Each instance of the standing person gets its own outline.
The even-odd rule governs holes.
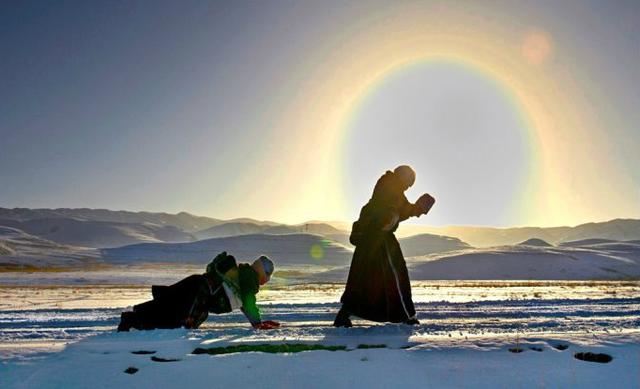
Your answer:
[[[413,325],[420,324],[416,318],[407,268],[399,243],[394,234],[400,222],[412,217],[427,214],[435,202],[434,198],[428,194],[424,194],[412,205],[403,194],[415,182],[415,173],[409,166],[401,165],[392,171],[388,171],[377,181],[371,199],[361,210],[359,219],[353,225],[350,241],[355,247],[346,287],[341,299],[342,306],[335,319],[334,327],[352,327],[350,316],[354,315],[364,319],[380,322],[402,322]]]
[[[131,328],[146,330],[161,328],[197,328],[207,319],[209,312],[217,314],[227,313],[237,309],[241,310],[255,329],[269,329],[279,327],[279,323],[274,321],[263,321],[256,303],[256,296],[260,286],[268,282],[274,270],[274,264],[267,256],[261,256],[251,264],[237,264],[234,257],[224,252],[217,255],[208,266],[204,274],[194,274],[170,286],[152,286],[153,300],[133,306],[133,311],[122,313],[118,331],[127,331]]]

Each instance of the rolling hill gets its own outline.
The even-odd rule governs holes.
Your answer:
[[[23,231],[10,227],[0,226],[0,268],[4,270],[10,270],[63,267],[73,267],[84,266],[98,263],[101,258],[97,250],[60,244],[28,234]]]
[[[514,280],[550,280],[561,279],[565,280],[612,279],[640,279],[640,245],[636,243],[618,241],[588,245],[553,247],[526,245],[506,246],[489,249],[477,249],[461,253],[437,255],[412,262],[410,266],[410,273],[417,279],[446,279],[495,280],[505,279]]]
[[[342,266],[348,264],[351,259],[351,251],[343,246],[327,240],[318,235],[306,234],[291,234],[281,235],[253,234],[229,237],[215,238],[186,243],[146,243],[101,250],[102,257],[107,263],[120,264],[164,262],[203,264],[207,263],[217,254],[223,251],[227,251],[241,261],[250,261],[263,254],[273,258],[276,263],[282,265],[303,265]]]
[[[411,280],[415,281],[424,280],[635,280],[640,279],[640,241],[609,241],[605,242],[580,243],[558,247],[527,245],[502,246],[493,248],[468,249],[461,251],[406,258]],[[317,282],[345,282],[350,267],[342,266],[309,276],[311,280]]]
[[[250,221],[230,221],[199,231],[192,233],[199,239],[205,239],[243,235],[256,234],[271,234],[275,235],[299,233],[307,233],[328,236],[334,234],[340,234],[345,232],[324,223],[308,223],[300,225],[272,224],[262,224]]]
[[[201,230],[224,222],[223,220],[192,215],[186,212],[181,212],[177,214],[146,212],[116,211],[103,209],[75,208],[41,209],[17,208],[0,208],[0,219],[22,221],[37,219],[73,219],[83,221],[93,221],[142,224],[147,223],[158,225],[174,226],[187,232]]]
[[[475,247],[489,247],[516,244],[534,238],[556,245],[563,242],[596,238],[618,240],[622,241],[640,239],[640,219],[615,219],[610,221],[594,223],[588,223],[572,227],[532,227],[502,228],[467,226],[435,227],[406,224],[399,227],[397,235],[402,237],[414,235],[421,233],[429,233],[438,235],[455,237]]]
[[[46,218],[21,221],[13,220],[0,220],[0,225],[19,229],[29,234],[62,244],[99,248],[116,247],[142,242],[183,242],[196,240],[193,236],[174,226],[148,223],[131,223],[96,221],[81,220],[65,218]]]
[[[405,257],[421,256],[436,253],[441,253],[472,248],[470,245],[456,238],[427,234],[422,234],[400,239],[398,239]]]

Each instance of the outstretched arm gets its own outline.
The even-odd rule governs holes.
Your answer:
[[[422,215],[426,215],[434,204],[435,200],[432,196],[428,194],[424,194],[413,204],[408,201],[406,197],[402,194],[399,200],[399,204],[397,208],[397,212],[399,221],[404,221],[410,217],[414,216],[418,217]]]
[[[263,321],[261,318],[260,312],[256,304],[256,296],[253,294],[248,294],[243,297],[243,305],[241,309],[243,313],[247,318],[251,324],[253,328],[258,329],[271,329],[279,327],[281,324],[275,321],[267,320]]]
[[[413,204],[409,202],[404,194],[401,194],[400,198],[398,202],[397,211],[399,217],[399,221],[403,221],[413,216],[419,216],[421,213],[421,209],[417,202]]]
[[[261,323],[261,317],[260,312],[256,304],[256,296],[253,294],[247,294],[242,297],[242,305],[241,310],[246,317],[254,328]]]
[[[420,216],[422,207],[417,203],[413,204],[408,201],[404,194],[400,193],[392,203],[392,204],[385,213],[381,228],[384,231],[389,231],[398,223],[407,219],[413,216]]]

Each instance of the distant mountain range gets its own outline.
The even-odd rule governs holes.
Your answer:
[[[195,241],[196,237],[175,226],[149,223],[128,223],[108,221],[81,220],[69,218],[44,218],[20,221],[14,220],[0,219],[0,226],[6,226],[19,229],[29,234],[62,244],[99,248],[106,247],[116,247],[143,242],[178,242]]]
[[[607,222],[587,223],[572,227],[527,227],[505,228],[462,226],[440,227],[434,227],[414,225],[401,225],[398,231],[398,236],[409,236],[424,233],[455,237],[475,247],[489,247],[516,244],[533,238],[540,239],[555,245],[565,242],[597,238],[623,241],[640,239],[640,219],[615,219]]]
[[[55,259],[62,263],[93,260],[111,263],[154,262],[204,263],[219,251],[227,250],[240,256],[251,257],[263,253],[272,254],[286,264],[322,264],[333,266],[348,264],[353,247],[349,244],[349,223],[316,221],[295,225],[244,218],[226,220],[195,216],[184,212],[176,214],[143,212],[115,211],[99,209],[52,209],[0,208],[0,260],[0,264],[28,263],[40,261],[44,264],[56,263]],[[532,246],[558,248],[568,245],[589,244],[612,241],[640,241],[640,219],[617,219],[608,222],[583,224],[575,227],[561,227],[541,228],[537,227],[503,228],[458,226],[448,227],[437,227],[402,225],[397,234],[406,257],[416,257],[455,252],[470,252],[477,248],[519,245],[524,249]],[[320,247],[322,262],[312,255],[312,248],[317,254]]]
[[[333,236],[346,243],[349,237],[347,233],[328,224],[319,222],[307,223],[299,225],[289,225],[268,221],[263,221],[247,218],[225,220],[196,216],[184,212],[176,214],[85,209],[54,209],[0,208],[0,225],[16,228],[28,233],[59,243],[98,248],[110,248],[145,242],[164,243],[192,242],[199,240],[253,234],[270,234],[277,235],[297,233],[317,234],[328,237]]]
[[[5,208],[0,208],[0,219],[14,220],[23,221],[37,219],[61,219],[68,218],[83,221],[96,221],[139,224],[148,223],[173,226],[181,229],[186,232],[192,232],[208,228],[226,222],[221,220],[207,217],[195,216],[185,212],[181,212],[176,214],[145,212],[115,211],[103,209],[74,208],[42,209],[16,208],[11,209]]]

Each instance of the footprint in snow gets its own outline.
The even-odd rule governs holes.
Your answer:
[[[602,353],[583,352],[579,352],[574,355],[575,358],[584,361],[600,363],[609,363],[613,359],[610,355]]]
[[[174,362],[179,361],[182,359],[177,359],[165,358],[153,356],[151,358],[152,361],[157,362]]]

